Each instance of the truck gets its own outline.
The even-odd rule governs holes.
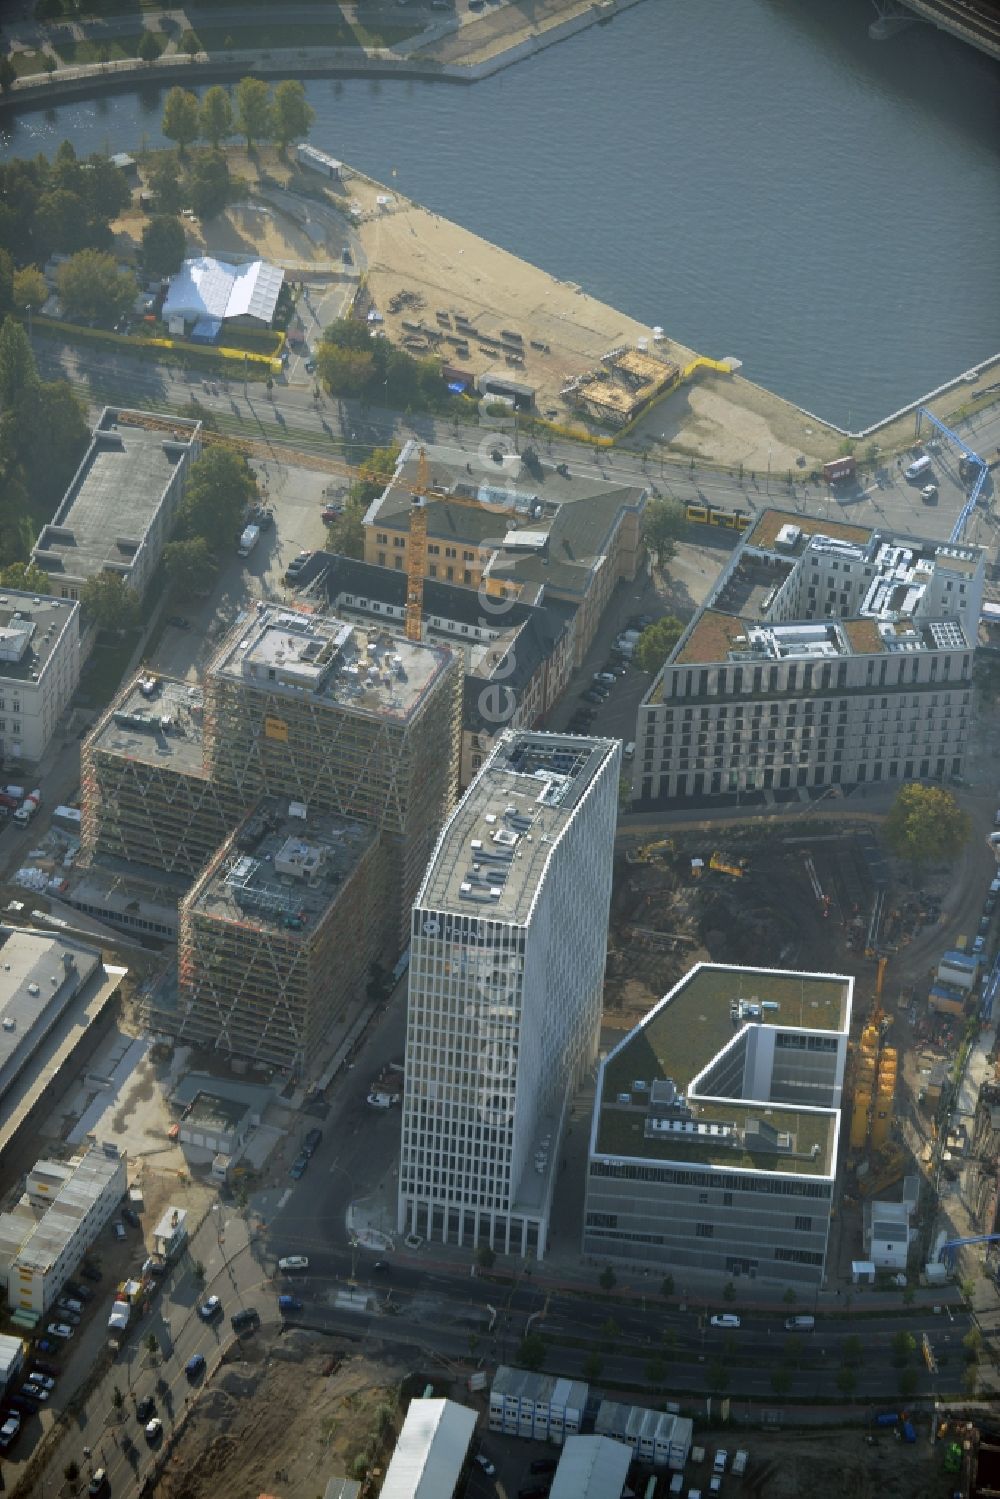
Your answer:
[[[856,477],[856,459],[852,456],[845,456],[823,464],[823,475],[829,484],[834,485],[851,481]]]
[[[55,824],[66,831],[79,835],[81,830],[82,814],[80,809],[60,804],[55,807],[52,814],[52,819]]]
[[[749,1458],[749,1452],[745,1449],[738,1449],[734,1456],[731,1471],[734,1475],[744,1475]]]
[[[0,790],[0,806],[14,812],[21,804],[25,795],[24,788],[9,783]]]
[[[238,553],[239,557],[248,557],[260,539],[261,529],[258,524],[249,524],[242,532],[239,540]]]
[[[109,1339],[109,1347],[114,1351],[119,1351],[123,1343],[130,1319],[132,1310],[131,1303],[127,1300],[115,1299],[108,1319]]]
[[[41,790],[36,788],[27,796],[14,814],[14,821],[22,826],[26,826],[36,814],[41,804],[42,798]]]

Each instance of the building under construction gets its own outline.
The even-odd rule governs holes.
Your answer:
[[[197,881],[181,904],[178,1006],[169,1027],[194,1041],[294,1069],[307,1068],[329,1023],[358,989],[359,977],[376,958],[391,963],[408,939],[410,909],[437,836],[455,801],[460,753],[462,658],[444,646],[409,642],[377,628],[263,603],[236,626],[211,663],[203,689],[150,675],[139,678],[122,691],[86,741],[82,755],[83,845],[95,873],[104,868],[140,881],[156,869]],[[279,878],[275,874],[277,849],[268,845],[258,856],[246,843],[265,838],[278,810],[260,811],[266,797],[297,806],[306,822],[294,823],[279,848],[298,843],[320,852],[301,867],[286,849]]]
[[[396,908],[401,945],[408,939],[410,909],[437,836],[455,800],[460,749],[462,676],[461,660],[446,647],[407,641],[377,628],[279,606],[261,605],[252,621],[237,628],[223,644],[210,667],[205,684],[204,723],[205,751],[214,779],[228,786],[248,807],[264,794],[285,795],[316,811],[332,812],[377,828],[383,834],[392,859],[390,897]]]
[[[82,811],[81,841],[85,854],[150,866],[170,874],[195,876],[248,809],[237,791],[213,774],[205,759],[202,730],[203,714],[201,689],[184,682],[147,675],[133,680],[117,697],[84,743],[81,759]]]
[[[177,1033],[182,1039],[300,1073],[318,1057],[329,1025],[363,995],[370,964],[386,957],[390,910],[387,900],[388,853],[374,826],[271,797],[264,800],[220,849],[181,903]]]

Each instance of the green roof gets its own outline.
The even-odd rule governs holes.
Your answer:
[[[846,977],[698,964],[605,1061],[596,1148],[599,1152],[667,1159],[699,1160],[736,1167],[824,1174],[831,1171],[837,1111],[790,1108],[785,1104],[736,1097],[706,1100],[688,1093],[692,1082],[748,1024],[827,1033],[844,1033],[849,1027],[851,985]],[[633,1083],[639,1079],[648,1084],[669,1078],[687,1098],[697,1122],[719,1121],[743,1124],[755,1119],[792,1138],[791,1153],[739,1149],[719,1138],[669,1134],[645,1136],[648,1094],[633,1095]],[[733,1016],[731,1006],[740,1000],[778,1006],[758,1013],[752,1022]],[[619,1099],[628,1092],[637,1100],[623,1104]]]

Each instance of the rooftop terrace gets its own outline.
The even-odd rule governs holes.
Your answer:
[[[4,588],[0,593],[0,679],[8,681],[39,681],[52,655],[79,606],[73,601]]]
[[[134,680],[98,729],[92,744],[93,749],[190,775],[203,773],[202,690],[184,681],[151,674]]]
[[[451,651],[441,646],[411,642],[378,627],[331,616],[318,616],[282,606],[259,605],[256,614],[228,637],[211,668],[214,674],[268,692],[300,699],[307,696],[348,711],[406,722],[418,712],[452,660]]]
[[[602,1153],[708,1162],[737,1167],[823,1174],[832,1171],[837,1111],[786,1106],[742,1097],[704,1098],[690,1090],[692,1082],[748,1027],[759,1026],[842,1035],[849,1029],[852,985],[846,977],[698,964],[609,1055],[605,1063],[595,1148]],[[687,1100],[693,1127],[649,1133],[647,1122],[656,1084],[672,1083],[675,1094]],[[775,1152],[766,1145],[769,1131],[790,1137],[790,1153]],[[736,1125],[736,1134],[706,1127]],[[671,1089],[656,1090],[665,1098]]]
[[[157,516],[180,461],[200,436],[200,423],[180,418],[164,418],[145,413],[109,408],[104,411],[85,456],[51,523],[42,528],[34,553],[38,565],[52,574],[87,578],[107,568],[127,574],[152,522]]]
[[[335,814],[312,812],[285,799],[269,798],[260,804],[237,832],[229,852],[207,872],[191,894],[191,912],[230,922],[250,921],[286,933],[301,931],[308,935],[335,901],[362,855],[370,848],[377,835],[373,828]]]
[[[421,908],[472,915],[478,910],[488,918],[526,924],[555,843],[571,819],[580,800],[618,745],[616,741],[561,735],[524,732],[503,739],[467,791],[443,831],[416,901]]]

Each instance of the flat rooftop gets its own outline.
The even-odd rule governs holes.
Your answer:
[[[38,931],[0,926],[0,1097],[7,1091],[39,1043],[67,1006],[100,966],[100,953],[78,944]]]
[[[190,775],[204,774],[203,739],[203,697],[201,688],[187,682],[151,674],[135,678],[119,698],[95,733],[92,743],[95,750]]]
[[[706,1098],[690,1093],[691,1085],[741,1032],[752,1025],[845,1036],[850,1024],[852,980],[840,976],[698,964],[609,1055],[605,1061],[595,1148],[598,1152],[665,1159],[694,1159],[737,1167],[823,1174],[831,1169],[837,1110],[795,1108],[742,1097]],[[793,1137],[792,1157],[750,1148],[736,1149],[730,1136],[707,1134],[646,1136],[645,1123],[654,1083],[672,1083],[677,1095],[686,1096],[698,1124],[734,1123],[742,1132],[762,1121],[771,1129]],[[633,1087],[638,1079],[647,1086],[641,1091]]]
[[[107,408],[102,414],[84,458],[51,523],[44,527],[33,550],[39,566],[52,574],[87,578],[107,568],[127,572],[164,500],[178,464],[200,436],[200,422],[185,419],[158,417],[149,413]]]
[[[554,846],[597,774],[617,750],[617,741],[544,733],[519,732],[501,740],[448,821],[435,850],[416,903],[422,908],[471,915],[479,911],[488,918],[526,924]]]
[[[286,799],[270,798],[261,803],[239,829],[229,854],[207,872],[193,892],[190,909],[194,913],[229,922],[253,922],[281,932],[286,938],[299,931],[306,938],[337,899],[362,855],[371,847],[378,835],[373,827],[336,814],[310,811],[306,818],[288,810],[299,805]]]
[[[0,681],[39,681],[79,606],[75,601],[3,588],[0,592]]]
[[[236,1129],[249,1112],[250,1105],[224,1096],[206,1091],[199,1091],[185,1109],[181,1121],[188,1128],[224,1131]]]
[[[306,694],[327,705],[362,715],[384,718],[404,723],[415,716],[452,661],[451,651],[442,646],[408,641],[373,624],[364,624],[335,616],[319,616],[283,606],[259,605],[255,614],[228,637],[213,664],[212,673],[270,693],[300,700]]]
[[[44,1271],[58,1259],[84,1218],[121,1168],[122,1159],[114,1147],[95,1146],[68,1164],[51,1163],[56,1169],[56,1179],[62,1177],[62,1184],[44,1210],[35,1213],[22,1202],[14,1212],[0,1216],[0,1257],[7,1258],[19,1253],[22,1261]],[[37,1164],[43,1171],[47,1163],[43,1161]]]

